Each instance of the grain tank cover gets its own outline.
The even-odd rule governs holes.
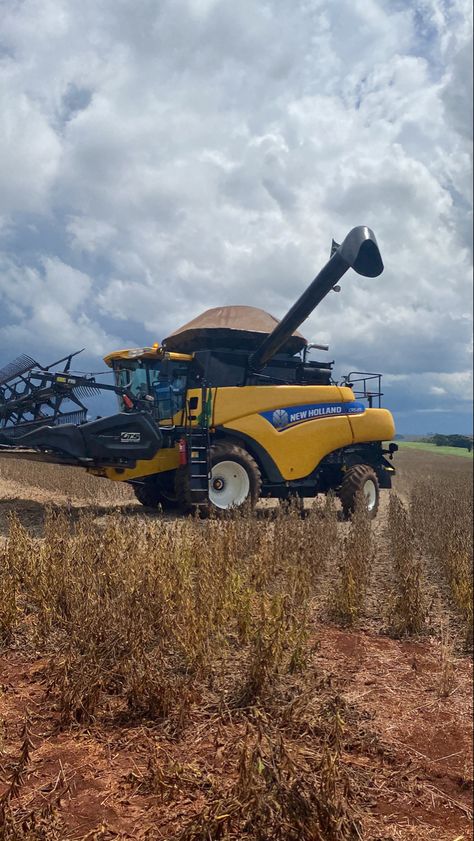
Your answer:
[[[279,322],[273,316],[261,309],[248,306],[228,306],[209,309],[177,330],[163,341],[166,350],[189,353],[199,350],[219,348],[239,349],[252,352],[262,343],[263,339],[271,333]],[[280,352],[293,355],[301,351],[306,346],[307,340],[296,330],[287,340]]]

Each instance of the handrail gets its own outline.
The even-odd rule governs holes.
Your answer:
[[[352,388],[356,397],[368,400],[369,408],[373,408],[373,404],[374,398],[378,400],[378,408],[381,408],[381,399],[383,395],[381,388],[382,373],[353,371],[343,377],[341,385]],[[367,383],[373,380],[377,380],[377,390],[372,390],[367,387]],[[353,386],[361,382],[363,385],[361,389],[355,389]]]

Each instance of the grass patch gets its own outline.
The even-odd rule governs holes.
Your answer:
[[[431,444],[422,442],[414,441],[413,442],[397,441],[398,446],[401,448],[420,450],[441,455],[450,455],[459,456],[472,459],[473,457],[473,453],[461,448],[446,446],[438,446]]]

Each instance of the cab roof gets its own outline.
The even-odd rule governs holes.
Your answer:
[[[156,343],[151,347],[145,347],[119,350],[111,352],[104,357],[104,361],[109,367],[113,367],[113,361],[120,360],[129,361],[135,359],[143,359],[158,360],[164,358],[165,354],[170,359],[178,361],[192,361],[193,355],[165,351],[163,347]]]

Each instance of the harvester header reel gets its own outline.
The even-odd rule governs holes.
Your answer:
[[[82,400],[87,397],[93,396],[103,389],[126,394],[126,390],[111,385],[96,383],[93,376],[72,374],[70,370],[72,359],[83,351],[76,351],[47,366],[42,366],[34,359],[24,354],[18,357],[0,370],[0,434],[2,439],[12,441],[28,432],[46,425],[59,425],[67,423],[80,424],[87,421],[87,409]],[[52,371],[59,365],[63,366],[61,371]]]

